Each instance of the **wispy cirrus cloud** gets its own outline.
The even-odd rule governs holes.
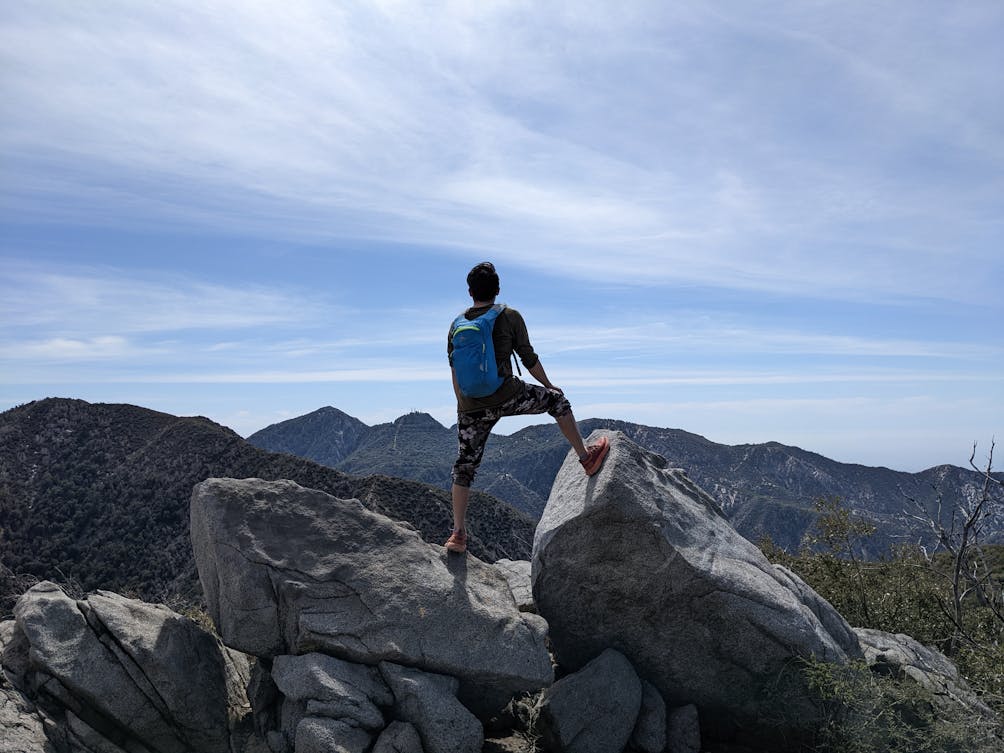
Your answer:
[[[5,188],[8,206],[54,207],[81,217],[208,224],[287,238],[379,239],[435,245],[443,254],[482,248],[534,268],[562,267],[579,278],[650,284],[683,283],[848,298],[883,295],[961,300],[993,290],[981,274],[959,266],[959,258],[990,259],[1000,182],[1002,108],[993,95],[1000,45],[966,44],[967,36],[1001,24],[990,2],[931,13],[855,3],[773,3],[755,13],[740,6],[636,2],[612,8],[605,4],[443,3],[431,7],[407,2],[256,4],[213,2],[5,7],[0,34],[7,110],[0,141],[14,158]]]
[[[33,360],[45,363],[56,361],[101,360],[131,358],[148,356],[155,352],[155,349],[136,348],[124,337],[113,335],[107,335],[80,339],[68,338],[56,338],[0,343],[5,358],[20,360]]]
[[[0,268],[0,317],[10,329],[28,337],[35,328],[60,333],[43,341],[54,351],[62,344],[65,352],[73,351],[73,343],[84,343],[109,351],[124,345],[123,334],[175,332],[185,330],[238,330],[321,320],[325,316],[330,316],[335,307],[318,296],[261,284],[231,285],[202,282],[174,273],[126,271],[113,267],[82,267],[56,270],[46,266],[11,261]]]

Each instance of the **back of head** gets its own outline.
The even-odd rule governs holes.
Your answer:
[[[472,268],[467,277],[467,281],[470,294],[475,301],[491,301],[498,295],[500,288],[498,275],[492,263],[488,262],[482,262]]]

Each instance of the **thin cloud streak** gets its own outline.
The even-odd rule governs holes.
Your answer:
[[[793,332],[696,324],[692,322],[666,323],[646,321],[644,325],[596,328],[583,330],[581,338],[568,342],[567,332],[556,328],[544,327],[535,330],[535,337],[541,347],[556,353],[599,351],[607,352],[632,351],[650,352],[659,347],[690,350],[711,351],[726,347],[732,352],[900,357],[951,358],[984,358],[1004,355],[1004,348],[990,344],[887,339],[805,332]]]
[[[146,276],[113,268],[66,270],[56,273],[39,266],[14,264],[0,276],[0,315],[9,326],[18,328],[55,327],[66,337],[75,334],[92,337],[95,330],[112,330],[118,333],[143,333],[194,330],[246,329],[321,320],[334,314],[332,306],[298,291],[287,291],[258,284],[238,286],[203,283],[180,276],[159,274]]]
[[[560,379],[562,387],[614,390],[624,388],[679,385],[712,387],[716,386],[932,383],[994,383],[999,380],[996,374],[940,373],[913,371],[811,373],[738,373],[734,371],[667,374],[659,370],[589,370],[565,368]],[[426,382],[449,384],[449,373],[445,365],[435,366],[425,362],[388,361],[384,364],[355,368],[317,370],[272,370],[207,372],[133,371],[127,368],[99,375],[100,382],[119,383],[198,384],[278,384],[343,382],[408,384]],[[75,372],[60,376],[57,372],[50,371],[18,376],[16,382],[0,377],[0,383],[19,383],[27,379],[50,384],[88,382],[88,376]]]

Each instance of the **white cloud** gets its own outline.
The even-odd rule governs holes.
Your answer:
[[[921,53],[952,23],[975,29],[974,11],[956,10],[924,23],[925,10],[892,13],[900,37],[882,38],[891,11],[862,4],[815,4],[818,23],[799,4],[777,3],[761,14],[734,7],[716,14],[704,6],[667,7],[665,3],[488,4],[170,3],[7,7],[2,38],[6,111],[0,142],[14,160],[7,205],[24,206],[27,185],[35,208],[70,205],[96,218],[122,215],[253,230],[281,237],[378,238],[450,248],[508,250],[521,265],[560,267],[587,279],[655,283],[674,281],[849,298],[920,295],[957,300],[994,289],[977,271],[960,267],[958,258],[987,258],[987,244],[973,242],[977,225],[991,217],[999,185],[978,162],[954,167],[945,190],[890,170],[968,145],[996,161],[1001,155],[999,111],[986,104],[995,79],[979,74],[980,87],[959,86],[974,71],[999,69],[999,45],[940,46],[955,53],[924,64]],[[866,21],[864,43],[848,33]],[[998,20],[990,5],[980,4],[990,24]]]
[[[449,383],[449,373],[444,367],[434,368],[424,364],[398,363],[383,366],[322,370],[278,370],[174,373],[170,372],[122,376],[105,380],[110,382],[176,384],[294,384],[317,383],[384,383],[393,382],[410,384],[424,382]]]
[[[61,338],[52,338],[48,340],[7,343],[0,345],[5,357],[18,360],[31,359],[43,362],[49,361],[118,359],[148,355],[156,351],[149,349],[134,348],[127,339],[119,336],[110,335],[83,339]]]
[[[112,268],[80,268],[54,271],[43,265],[10,263],[0,277],[0,314],[6,325],[23,331],[43,327],[59,334],[54,340],[66,339],[71,341],[82,334],[94,341],[94,332],[137,333],[172,332],[182,330],[225,330],[284,325],[331,316],[334,308],[315,295],[252,284],[246,286],[205,283],[178,275],[130,272]]]
[[[663,311],[634,311],[629,309],[605,315],[610,322],[607,326],[580,326],[575,329],[575,337],[570,339],[568,325],[555,325],[547,321],[533,327],[532,335],[537,352],[588,357],[591,351],[620,356],[656,357],[671,353],[706,353],[849,356],[864,358],[991,359],[1004,357],[1004,344],[958,340],[892,338],[866,334],[848,334],[779,328],[771,323],[756,324],[749,315],[742,322],[731,315],[713,312],[698,314]]]

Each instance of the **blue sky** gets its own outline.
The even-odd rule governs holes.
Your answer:
[[[466,305],[465,272],[482,259],[494,260],[502,277],[501,299],[522,311],[549,376],[569,394],[579,418],[605,417],[685,429],[727,444],[780,440],[844,461],[914,470],[945,462],[965,465],[974,441],[983,453],[1004,427],[1004,84],[1004,5],[998,2],[444,2],[40,2],[0,7],[0,410],[49,395],[134,404],[181,415],[204,414],[244,434],[330,403],[372,425],[420,409],[451,425],[455,410],[444,353],[447,324]],[[499,430],[512,432],[530,421],[510,418]]]

